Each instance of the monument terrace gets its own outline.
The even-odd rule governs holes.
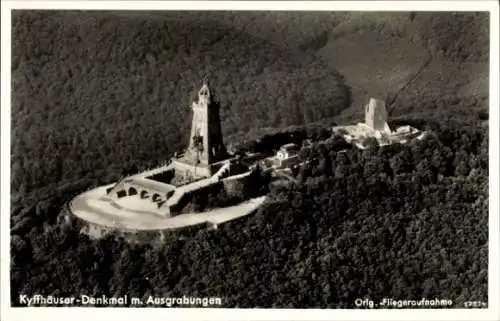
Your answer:
[[[154,169],[128,176],[113,184],[99,187],[81,194],[71,201],[70,206],[72,213],[86,221],[102,225],[127,229],[155,229],[174,228],[208,222],[215,224],[230,220],[250,213],[263,201],[263,197],[255,199],[233,206],[202,213],[186,213],[186,209],[193,196],[199,193],[206,193],[212,188],[218,186],[230,191],[236,183],[245,186],[255,168],[250,169],[227,151],[223,142],[219,111],[220,107],[206,81],[199,91],[197,100],[192,103],[192,120],[189,143],[185,151],[178,153],[163,166]]]

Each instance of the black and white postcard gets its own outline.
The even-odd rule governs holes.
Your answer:
[[[498,159],[499,143],[498,3],[494,1],[314,1],[310,2],[182,1],[2,1],[1,210],[2,320],[396,320],[496,320],[499,316]]]

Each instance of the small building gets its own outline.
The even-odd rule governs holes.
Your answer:
[[[288,144],[282,145],[276,155],[277,158],[283,160],[293,157],[297,155],[300,149],[296,144],[290,143]]]
[[[266,165],[270,164],[270,167],[277,168],[285,168],[290,167],[294,165],[298,162],[298,156],[300,149],[298,145],[291,143],[281,146],[276,155],[268,158],[264,161]]]

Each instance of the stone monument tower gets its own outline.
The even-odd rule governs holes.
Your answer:
[[[214,99],[213,94],[205,80],[199,92],[197,101],[192,102],[193,117],[192,121],[189,144],[182,161],[193,166],[204,168],[210,172],[210,166],[215,163],[227,158],[228,154],[223,143],[219,112],[219,103]]]
[[[391,131],[387,123],[388,115],[385,105],[383,101],[377,99],[371,98],[369,102],[365,107],[365,124],[371,128],[376,131],[386,132],[390,133]]]

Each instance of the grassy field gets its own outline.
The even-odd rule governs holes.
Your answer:
[[[399,37],[394,38],[379,34],[373,31],[363,30],[336,39],[331,41],[317,53],[321,58],[329,63],[332,68],[337,68],[344,76],[352,91],[353,102],[349,111],[359,115],[364,112],[363,106],[370,97],[377,97],[385,99],[388,94],[397,92],[411,76],[415,74],[429,58],[428,53],[420,43],[408,43],[407,39]]]
[[[353,118],[359,119],[363,111],[362,106],[370,96],[383,98],[397,96],[390,108],[394,117],[411,114],[417,114],[431,119],[437,116],[452,117],[467,122],[488,110],[488,44],[487,19],[482,20],[465,14],[448,17],[440,17],[429,14],[418,14],[412,18],[410,13],[398,15],[390,14],[381,15],[370,13],[357,13],[339,24],[330,32],[330,41],[316,53],[345,76],[346,82],[351,86],[353,105],[341,113],[340,121],[347,121]],[[471,112],[468,117],[463,118],[463,112]],[[452,28],[456,28],[449,34],[445,33]],[[452,34],[458,34],[455,39]],[[439,32],[440,27],[444,28]]]

